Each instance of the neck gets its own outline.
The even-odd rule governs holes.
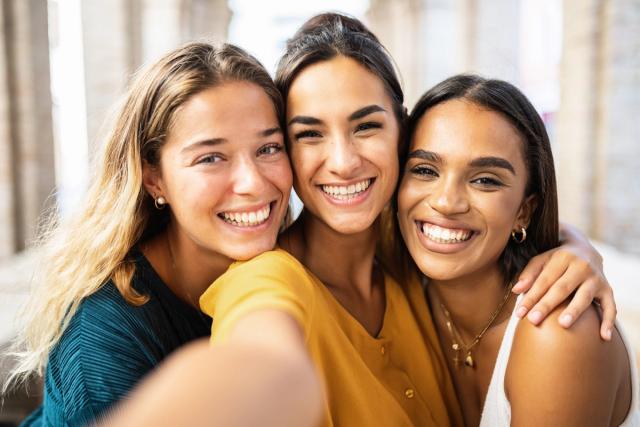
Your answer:
[[[170,223],[165,230],[155,237],[143,247],[143,252],[166,285],[182,300],[199,309],[199,298],[204,292],[229,266],[233,261],[225,256],[198,246],[192,239],[182,233]]]
[[[351,234],[343,234],[335,231],[326,224],[304,210],[297,222],[280,238],[280,245],[289,251],[297,258],[328,287],[337,288],[343,291],[356,291],[363,296],[367,297],[371,295],[373,284],[372,280],[377,238],[376,224],[359,233]]]
[[[441,303],[449,313],[456,328],[467,342],[471,341],[487,323],[496,310],[502,303],[508,290],[505,285],[503,277],[498,266],[494,265],[480,272],[475,272],[469,275],[449,280],[436,280],[430,279],[428,289],[430,299],[432,303],[432,311],[438,313],[437,318],[443,319],[440,306]],[[506,318],[510,316],[509,310],[503,308],[491,325],[499,324]]]

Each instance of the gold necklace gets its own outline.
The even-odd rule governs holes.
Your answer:
[[[501,302],[491,316],[488,322],[481,331],[481,332],[477,334],[470,344],[465,344],[461,336],[453,322],[450,314],[442,302],[440,302],[441,309],[446,319],[446,326],[451,336],[452,346],[451,346],[455,353],[453,360],[456,366],[460,366],[463,361],[459,358],[461,351],[465,356],[463,366],[475,367],[475,362],[471,353],[471,349],[478,344],[482,337],[493,323],[504,307],[510,296],[512,285],[509,285]]]

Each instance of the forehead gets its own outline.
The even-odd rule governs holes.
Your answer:
[[[328,112],[350,113],[365,105],[377,104],[387,106],[391,106],[391,101],[380,78],[355,60],[351,58],[339,55],[329,60],[318,62],[306,67],[295,77],[289,91],[287,99],[287,110],[289,116],[300,114],[315,115],[319,116]]]
[[[462,158],[472,158],[484,156],[495,156],[502,157],[520,164],[524,167],[524,143],[520,134],[509,121],[499,113],[463,100],[451,100],[442,103],[428,110],[420,120],[411,140],[411,150],[421,149],[436,152],[444,156],[454,156]]]
[[[206,89],[194,95],[183,104],[176,112],[169,134],[169,138],[190,138],[199,135],[204,138],[231,138],[235,135],[257,132],[265,128],[278,125],[277,117],[273,103],[264,90],[256,84],[244,81],[232,81]]]

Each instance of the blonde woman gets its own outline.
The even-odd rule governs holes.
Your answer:
[[[43,373],[46,367],[44,402],[24,425],[84,425],[92,422],[177,347],[209,333],[212,320],[198,310],[198,297],[234,259],[247,259],[273,247],[288,204],[292,177],[281,130],[282,100],[267,72],[254,58],[235,46],[192,43],[170,53],[135,78],[96,166],[96,173],[81,211],[64,224],[53,224],[43,250],[45,255],[27,311],[28,322],[16,345],[20,351],[14,377]]]

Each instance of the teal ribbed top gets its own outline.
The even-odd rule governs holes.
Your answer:
[[[211,319],[198,310],[179,299],[162,281],[141,252],[135,252],[136,270],[133,279],[133,285],[138,291],[150,296],[150,301],[139,307],[132,306],[125,301],[113,283],[109,282],[82,302],[59,342],[50,354],[45,376],[44,396],[42,405],[23,422],[22,426],[78,426],[94,422],[104,411],[121,398],[156,365],[178,347],[194,339],[210,335]]]

